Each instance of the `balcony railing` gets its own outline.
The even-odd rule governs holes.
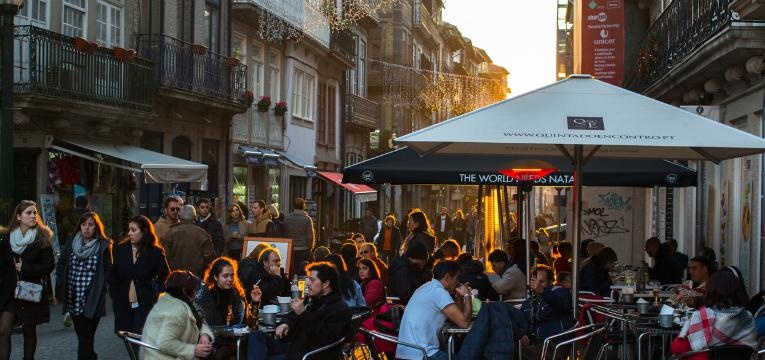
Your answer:
[[[413,28],[421,32],[423,37],[427,39],[432,39],[438,32],[436,25],[432,18],[430,13],[427,8],[423,4],[418,1],[415,1],[415,4],[419,3],[419,5],[415,5],[413,9]]]
[[[283,121],[284,117],[275,115],[273,111],[265,112],[259,112],[256,107],[251,107],[244,113],[235,115],[232,125],[232,133],[233,141],[279,149],[283,149]]]
[[[355,62],[356,54],[356,42],[350,31],[345,30],[336,32],[331,35],[330,46],[331,49],[337,52],[352,62]]]
[[[114,58],[114,49],[100,48],[90,55],[74,49],[74,39],[57,33],[33,26],[16,26],[14,30],[15,57],[14,62],[14,93],[19,94],[31,94],[55,97],[150,112],[154,112],[154,99],[156,88],[153,81],[154,73],[154,65],[149,61],[137,58],[131,61],[122,61]]]
[[[633,80],[626,83],[631,90],[641,92],[651,86],[694,51],[700,47],[713,36],[730,24],[732,15],[729,6],[730,0],[673,0],[668,7],[650,27],[642,38],[639,53],[633,58],[629,59],[625,67],[627,80],[631,76]]]
[[[283,21],[285,25],[291,26],[301,31],[321,44],[328,48],[330,41],[330,32],[329,23],[327,19],[315,5],[318,2],[314,0],[234,0],[234,3],[241,4],[249,4],[265,10]],[[279,24],[269,23],[270,27],[279,28]],[[272,21],[271,18],[266,21]]]
[[[192,44],[161,34],[138,34],[135,39],[139,54],[152,60],[157,63],[156,82],[162,86],[187,91],[200,96],[209,97],[219,100],[243,106],[246,102],[246,65],[230,63],[228,58],[216,53],[208,51],[204,53],[194,51]]]
[[[377,119],[379,118],[380,110],[379,104],[363,97],[353,94],[346,94],[346,121],[351,124],[359,125],[368,129],[373,130],[377,129]]]

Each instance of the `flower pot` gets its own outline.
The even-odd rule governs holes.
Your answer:
[[[88,42],[85,47],[84,53],[92,54],[96,52],[99,47],[99,46],[97,43],[93,42]]]
[[[84,52],[88,43],[88,41],[83,38],[79,37],[73,39],[73,44],[74,48],[78,51]]]
[[[228,65],[232,67],[239,65],[240,61],[241,60],[235,57],[231,57],[229,58],[228,59]]]
[[[129,51],[125,49],[120,47],[116,47],[114,48],[113,57],[116,59],[120,61],[125,61],[127,57]]]
[[[201,55],[205,55],[206,54],[208,49],[206,46],[197,44],[193,44],[195,45],[192,45],[192,52],[195,54]]]
[[[274,112],[276,116],[284,116],[286,114],[287,110],[285,109],[275,109]]]
[[[261,112],[268,112],[270,105],[264,105],[258,104],[257,107],[258,111]]]

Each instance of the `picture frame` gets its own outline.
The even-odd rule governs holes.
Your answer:
[[[277,248],[281,257],[281,267],[284,273],[289,276],[291,275],[292,267],[292,258],[291,260],[293,239],[289,238],[263,237],[248,236],[243,238],[243,251],[242,256],[246,257],[258,244],[265,243],[272,247]]]

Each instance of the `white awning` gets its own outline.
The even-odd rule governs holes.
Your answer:
[[[101,160],[75,150],[55,145],[51,145],[52,149],[91,160],[101,163],[144,173],[144,182],[149,183],[170,183],[193,182],[202,182],[206,180],[208,166],[206,165],[182,159],[134,146],[114,143],[110,143],[79,139],[65,139],[57,138],[57,140],[115,158],[127,161],[136,164],[138,168],[127,167]]]

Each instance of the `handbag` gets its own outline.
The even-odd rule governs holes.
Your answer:
[[[14,296],[16,299],[39,303],[41,302],[43,289],[43,285],[31,282],[23,281],[19,280],[17,283],[14,294]]]

